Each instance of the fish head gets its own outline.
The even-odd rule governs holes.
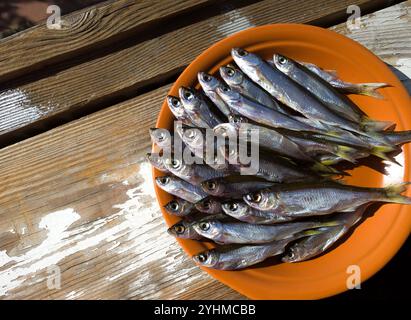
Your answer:
[[[201,266],[209,267],[213,267],[216,266],[219,260],[219,255],[217,251],[213,250],[209,250],[202,252],[192,257],[195,263]]]
[[[173,199],[164,206],[164,208],[169,214],[179,216],[183,214],[186,210],[189,205],[189,203],[188,202],[181,199]]]
[[[220,81],[215,77],[205,72],[199,72],[198,75],[198,80],[202,88],[207,91],[207,90],[212,91],[216,90],[216,88],[220,85]]]
[[[160,176],[162,177],[157,177],[156,180],[157,185],[163,188],[166,187],[167,187],[171,184],[171,180],[172,180],[170,176]]]
[[[207,238],[212,239],[221,238],[219,237],[223,236],[224,230],[223,226],[221,222],[217,220],[207,219],[203,219],[193,224],[193,227],[196,232],[200,235]]]
[[[276,192],[272,191],[268,189],[263,189],[252,193],[246,194],[243,198],[247,205],[251,206],[253,208],[264,211],[270,211],[276,209],[277,209],[280,204],[280,201]]]
[[[231,51],[231,55],[238,66],[247,74],[254,72],[256,68],[258,68],[263,62],[263,61],[260,57],[241,48],[233,48]]]
[[[153,166],[161,170],[165,169],[163,162],[163,157],[161,156],[157,153],[147,153],[146,158],[152,166]]]
[[[180,99],[174,96],[168,95],[166,99],[167,103],[167,104],[172,112],[176,117],[181,117],[185,115],[185,112],[180,100]]]
[[[237,201],[233,200],[235,201],[229,201],[222,204],[222,208],[223,210],[226,214],[235,218],[237,217],[241,217],[246,216],[250,208],[247,204],[241,201]]]
[[[188,179],[191,175],[191,173],[190,166],[186,165],[181,159],[173,158],[166,158],[163,162],[166,168],[166,169],[180,177],[183,177]]]
[[[239,70],[231,66],[224,66],[220,68],[220,74],[221,76],[227,84],[232,85],[239,85],[243,82],[244,78],[244,74]]]
[[[183,133],[182,138],[185,143],[190,146],[197,149],[202,147],[204,143],[204,139],[202,131],[196,128],[190,128],[186,129],[183,129]]]
[[[295,65],[294,64],[292,60],[283,55],[278,54],[274,54],[273,57],[273,62],[276,68],[277,68],[284,73],[287,74],[291,73]]]
[[[166,129],[160,128],[150,128],[149,132],[152,140],[154,143],[163,148],[171,148],[171,140],[172,140],[170,132]]]
[[[208,180],[201,183],[201,186],[203,190],[207,193],[211,195],[217,196],[220,194],[222,194],[225,188],[224,189],[224,184],[223,182],[216,179],[212,179],[214,180]]]
[[[237,130],[235,125],[231,123],[223,123],[214,127],[213,132],[214,130],[214,135],[219,136],[226,138],[230,137],[235,138],[237,137]]]
[[[232,113],[228,116],[229,123],[236,125],[238,125],[244,123],[248,123],[248,119],[238,114]]]
[[[198,94],[193,88],[181,87],[180,86],[179,93],[180,101],[181,101],[185,109],[194,112],[198,111],[198,107],[201,102]]]
[[[221,212],[221,204],[216,200],[212,198],[208,197],[209,198],[204,199],[201,201],[196,203],[195,206],[198,211],[209,214],[212,214]]]
[[[167,232],[175,237],[186,239],[193,239],[198,238],[198,235],[191,224],[185,221],[180,221],[168,229]]]
[[[230,106],[240,106],[242,98],[241,94],[237,91],[231,89],[230,87],[226,86],[221,86],[216,89],[216,90],[219,96]]]

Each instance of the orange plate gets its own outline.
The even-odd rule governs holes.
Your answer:
[[[374,119],[389,120],[397,123],[397,130],[411,129],[411,104],[408,94],[400,82],[383,62],[369,51],[357,43],[337,33],[325,29],[305,25],[279,24],[252,28],[236,34],[219,42],[204,52],[188,66],[175,83],[169,94],[178,95],[178,87],[197,85],[197,72],[206,71],[216,75],[219,67],[232,61],[229,50],[233,47],[240,47],[268,58],[275,52],[281,53],[298,60],[314,63],[325,69],[337,70],[342,79],[353,82],[386,82],[393,86],[379,90],[387,99],[382,100],[361,96],[352,96],[353,100]],[[294,264],[280,264],[247,269],[239,271],[221,271],[203,268],[210,275],[248,297],[255,299],[311,299],[327,297],[347,290],[348,266],[355,265],[360,266],[362,282],[370,277],[385,265],[395,254],[409,235],[411,228],[411,206],[390,204],[382,207],[370,218],[366,219],[344,243],[321,257],[305,262]],[[380,187],[394,182],[409,181],[409,163],[410,149],[407,144],[397,159],[404,167],[393,165],[388,169],[389,175],[385,176],[365,167],[355,169],[349,182],[356,185]],[[188,240],[178,240],[181,246],[191,256],[208,248],[209,244]],[[157,127],[172,129],[173,116],[164,101],[157,123]],[[165,205],[172,197],[155,186],[157,196],[160,206]],[[163,209],[163,216],[169,226],[175,223],[180,219],[168,215]],[[153,169],[153,177],[161,176],[161,172]]]

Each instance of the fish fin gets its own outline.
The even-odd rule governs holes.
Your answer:
[[[352,93],[368,96],[379,99],[384,99],[384,96],[375,90],[382,88],[391,86],[389,84],[385,83],[363,83],[359,84],[354,84],[351,86],[346,88]]]
[[[303,237],[317,235],[324,233],[324,230],[318,229],[310,229],[308,230],[307,230],[300,232],[296,234],[296,238],[301,237]]]
[[[350,154],[354,154],[358,151],[356,149],[351,147],[342,145],[338,145],[335,154],[343,159],[355,164],[356,163],[357,163],[356,159],[351,156]]]
[[[405,192],[407,189],[407,185],[411,185],[411,182],[404,182],[396,184],[395,184],[388,186],[384,188],[385,197],[384,201],[390,200],[388,201],[390,202],[404,204],[411,204],[411,198],[406,196],[401,195],[401,193]]]
[[[382,159],[393,163],[398,165],[402,167],[402,164],[401,164],[392,156],[385,153],[391,151],[384,151],[385,147],[383,146],[377,146],[372,149],[370,153],[373,155],[378,157]]]
[[[361,125],[364,130],[367,131],[377,131],[375,132],[383,131],[392,126],[395,125],[393,122],[389,121],[381,121],[373,120],[365,116],[364,116],[361,121]]]

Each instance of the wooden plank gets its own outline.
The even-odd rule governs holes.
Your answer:
[[[109,44],[125,38],[132,32],[142,31],[162,19],[174,16],[178,13],[206,4],[208,0],[179,0],[175,1],[147,0],[140,1],[124,0],[110,1],[66,15],[61,17],[61,29],[48,28],[45,22],[29,29],[0,41],[0,80],[4,81],[24,73],[30,72],[88,50],[98,48],[102,43]]]
[[[241,296],[212,279],[193,264],[185,255],[171,236],[167,235],[153,192],[149,166],[141,159],[150,146],[147,130],[154,122],[169,85],[151,92],[1,150],[0,155],[0,257],[0,295],[4,299],[96,298],[171,299],[235,299]],[[374,36],[381,41],[380,31],[390,37],[395,33],[408,34],[411,20],[404,24],[397,14],[387,21],[378,20],[387,26],[377,30]],[[59,266],[61,273],[61,289],[48,289],[47,281],[55,272],[53,266]],[[409,12],[410,2],[386,9],[385,14],[390,14],[393,10]],[[397,50],[395,43],[391,43],[393,50]],[[370,17],[367,25],[373,25]],[[367,27],[362,32],[370,32]],[[387,48],[386,59],[390,55]]]
[[[127,97],[131,97],[148,86],[152,86],[161,81],[167,81],[172,75],[176,75],[198,55],[214,43],[234,33],[250,27],[279,22],[314,23],[319,24],[325,16],[346,15],[345,11],[349,4],[357,4],[361,6],[378,3],[380,1],[358,0],[334,0],[323,2],[312,0],[302,2],[297,0],[280,0],[274,6],[271,0],[265,0],[260,2],[184,27],[150,40],[93,59],[80,62],[76,65],[53,72],[48,77],[34,81],[28,78],[27,83],[10,83],[7,89],[0,94],[0,145],[14,143],[17,128],[24,132],[42,125],[46,128],[52,126],[56,120],[77,118],[73,113],[80,110],[80,115],[95,111]]]
[[[344,34],[365,46],[371,51],[377,55],[390,66],[397,76],[403,83],[411,95],[411,45],[410,41],[411,25],[411,0],[407,1],[383,10],[372,13],[362,18],[359,29],[348,29],[346,24],[341,24],[336,26],[331,29]],[[408,32],[403,31],[408,29]]]

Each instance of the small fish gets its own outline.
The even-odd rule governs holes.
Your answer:
[[[279,54],[274,54],[273,61],[278,70],[287,75],[310,92],[332,110],[347,119],[357,123],[367,123],[367,127],[371,130],[380,131],[393,124],[391,123],[375,121],[368,118],[360,108],[344,95],[340,93],[328,83],[311,71],[290,58]]]
[[[196,240],[201,240],[203,237],[196,232],[194,228],[195,224],[201,221],[207,221],[207,219],[217,219],[226,220],[229,218],[223,214],[212,215],[208,216],[204,216],[199,213],[191,218],[184,220],[182,220],[170,227],[167,231],[169,234],[177,238]]]
[[[256,101],[262,105],[266,106],[266,107],[277,111],[285,114],[289,114],[288,113],[285,108],[281,107],[270,95],[252,81],[241,71],[231,66],[220,67],[220,75],[229,86],[233,89],[245,96]]]
[[[298,62],[304,66],[327,82],[342,93],[351,94],[357,94],[369,96],[379,99],[385,98],[378,92],[375,90],[386,87],[390,86],[386,83],[354,83],[346,82],[338,78],[336,71],[330,70],[324,70],[314,64],[310,63],[302,62]]]
[[[182,104],[191,121],[195,126],[205,128],[212,128],[223,122],[211,109],[212,107],[199,92],[191,88],[181,87],[179,90],[179,96]]]
[[[188,115],[182,105],[179,98],[178,98],[174,96],[168,95],[166,99],[168,105],[170,110],[176,118],[178,120],[187,125],[192,125],[192,123]]]
[[[163,162],[163,157],[159,155],[161,154],[155,153],[147,153],[146,158],[152,166],[163,172],[167,173],[168,171],[165,166]]]
[[[329,183],[317,183],[277,185],[268,189],[258,191],[254,193],[250,193],[243,197],[244,201],[250,206],[259,210],[276,212],[283,215],[297,217],[302,217],[327,214],[335,212],[343,212],[352,211],[364,204],[372,202],[383,202],[392,203],[411,204],[411,199],[400,194],[406,190],[406,186],[410,183],[402,183],[381,188],[369,188],[352,186],[327,182]]]
[[[200,201],[209,195],[203,191],[200,187],[193,185],[181,179],[174,176],[162,176],[156,178],[156,183],[160,188],[169,193],[189,202],[194,203]]]
[[[306,89],[298,84],[276,68],[272,67],[262,59],[256,55],[239,48],[233,48],[231,52],[233,58],[237,64],[247,76],[257,83],[279,101],[283,103],[292,109],[300,113],[314,121],[318,121],[364,135],[363,127],[363,123],[355,123],[334,113],[329,109]]]
[[[195,211],[195,204],[189,202],[179,198],[175,198],[166,204],[164,207],[167,212],[168,213],[172,215],[182,217],[182,216],[186,216],[190,214],[194,211]]]
[[[305,231],[293,237],[264,244],[242,245],[222,246],[215,249],[207,250],[193,256],[195,263],[201,266],[221,270],[236,270],[248,267],[263,261],[270,257],[282,254],[289,243],[302,237],[318,233],[318,231]]]
[[[293,217],[286,216],[272,212],[268,211],[261,211],[256,209],[249,206],[244,202],[240,200],[231,200],[222,204],[222,210],[228,215],[238,220],[249,223],[256,224],[272,224],[290,221],[293,220]]]
[[[161,128],[150,128],[149,132],[152,140],[155,144],[164,149],[171,149],[173,144],[173,138],[172,134],[170,134],[169,130]]]
[[[292,237],[302,231],[309,229],[339,225],[334,222],[322,222],[314,221],[285,223],[273,225],[260,225],[241,222],[223,222],[216,219],[210,219],[206,221],[200,221],[194,224],[193,226],[196,232],[204,237],[214,241],[219,244],[261,244]]]
[[[364,205],[353,212],[341,213],[337,213],[335,219],[339,220],[342,225],[321,228],[322,233],[310,236],[302,239],[291,245],[282,259],[283,262],[293,263],[308,260],[321,254],[331,247],[338,240],[349,231],[351,227],[358,223],[361,219],[364,212],[368,205]]]
[[[207,96],[217,107],[225,116],[229,116],[230,110],[226,104],[217,93],[217,88],[225,86],[220,80],[213,76],[207,73],[203,72],[198,72],[198,80],[204,92]]]
[[[217,91],[222,98],[234,113],[238,113],[258,123],[275,128],[286,128],[290,130],[302,131],[310,131],[319,132],[319,129],[298,121],[289,116],[269,108],[240,94],[240,93],[226,87],[222,89],[218,87]]]
[[[203,213],[210,214],[210,215],[215,214],[222,213],[222,205],[219,199],[217,199],[212,197],[208,197],[200,201],[195,204],[195,208],[199,211]]]
[[[201,186],[204,191],[209,194],[216,197],[237,197],[250,192],[256,191],[260,189],[271,187],[274,183],[267,182],[255,181],[233,182],[228,182],[223,179],[211,179],[213,180],[208,180],[201,183]]]
[[[183,160],[175,159],[165,159],[164,164],[167,170],[175,175],[180,178],[192,184],[197,185],[201,184],[204,181],[213,179],[226,177],[238,173],[238,170],[234,170],[235,167],[230,167],[226,170],[215,170],[209,166],[202,164],[186,164]]]

